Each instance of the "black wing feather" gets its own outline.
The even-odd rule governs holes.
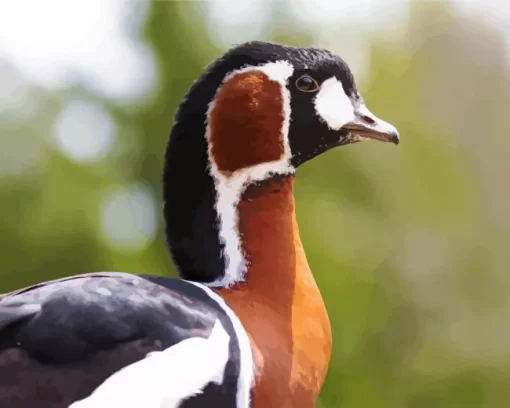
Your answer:
[[[148,352],[167,348],[186,338],[194,336],[208,337],[217,318],[226,321],[219,308],[207,302],[207,297],[201,289],[184,281],[152,276],[141,276],[123,273],[101,273],[81,275],[53,281],[23,289],[0,297],[0,397],[1,405],[13,408],[63,408],[75,401],[86,397],[109,376],[123,367],[145,357]]]
[[[31,304],[22,302],[12,301],[6,301],[1,303],[0,304],[0,330],[6,326],[19,321],[32,317],[42,310],[40,304]]]

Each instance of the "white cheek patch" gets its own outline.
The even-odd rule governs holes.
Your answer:
[[[354,107],[351,100],[346,94],[340,81],[333,77],[323,82],[315,99],[315,107],[317,114],[328,126],[331,130],[338,130],[346,124],[353,121],[355,117]]]

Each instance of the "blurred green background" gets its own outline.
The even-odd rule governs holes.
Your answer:
[[[85,272],[110,270],[174,275],[163,234],[161,214],[161,160],[176,107],[193,80],[207,63],[230,45],[251,39],[269,39],[302,46],[313,45],[329,48],[344,57],[352,67],[369,109],[398,128],[403,140],[399,146],[367,143],[339,148],[311,161],[298,171],[296,196],[302,237],[309,260],[328,307],[334,331],[334,353],[330,370],[318,407],[500,408],[510,406],[510,160],[509,14],[497,11],[503,2],[486,2],[485,9],[466,10],[446,2],[345,2],[335,14],[334,2],[277,1],[269,2],[149,2],[107,0],[58,5],[52,21],[46,21],[48,2],[19,8],[1,13],[0,26],[11,25],[13,41],[0,40],[0,212],[0,237],[3,247],[0,258],[0,292],[48,279]],[[136,53],[131,55],[112,39],[119,34]],[[90,30],[73,36],[73,28],[79,20]],[[36,65],[50,55],[61,64]],[[96,7],[97,14],[86,14],[86,4]],[[59,54],[54,52],[59,44],[69,45]],[[118,20],[109,18],[116,3]],[[77,56],[83,59],[82,65],[71,63]]]

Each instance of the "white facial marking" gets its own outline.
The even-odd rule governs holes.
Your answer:
[[[251,183],[266,179],[272,174],[287,174],[292,173],[294,169],[290,162],[291,153],[288,135],[290,116],[290,93],[286,87],[287,80],[293,73],[293,66],[286,61],[279,61],[256,67],[247,67],[227,75],[223,82],[227,81],[236,75],[247,72],[256,71],[263,72],[270,79],[280,84],[282,93],[284,117],[284,122],[281,130],[284,143],[284,154],[277,160],[259,164],[238,170],[229,175],[224,175],[219,171],[211,153],[212,145],[209,125],[207,125],[206,134],[209,150],[210,173],[215,182],[217,195],[215,208],[218,215],[219,227],[219,238],[224,247],[225,272],[223,277],[209,284],[212,287],[229,287],[238,282],[243,281],[248,266],[242,250],[242,245],[239,233],[237,205],[244,190]],[[214,107],[214,101],[209,105],[208,118]]]
[[[263,72],[272,80],[279,83],[284,86],[290,76],[292,76],[294,70],[292,66],[289,62],[285,61],[276,61],[278,62],[269,63],[264,65],[260,67],[256,67],[255,70],[259,70]],[[247,69],[252,70],[253,68]]]
[[[328,126],[331,130],[338,130],[346,124],[353,121],[355,117],[353,102],[351,100],[346,94],[341,83],[336,77],[332,77],[323,82],[319,90],[315,99],[315,108],[318,115]]]
[[[250,408],[250,391],[254,384],[255,374],[253,359],[253,354],[250,340],[246,331],[240,320],[235,313],[225,302],[222,297],[217,294],[212,290],[199,283],[189,281],[189,283],[194,285],[200,288],[223,309],[231,321],[238,340],[240,356],[239,357],[240,365],[239,376],[237,386],[237,394],[236,398],[237,402],[236,408]]]
[[[115,407],[136,408],[140,407],[155,408],[163,407],[168,408],[177,408],[183,400],[201,393],[204,387],[210,382],[223,381],[224,370],[229,358],[229,336],[219,321],[216,321],[209,338],[196,337],[187,339],[163,351],[149,353],[147,357],[123,368],[111,376],[104,382],[88,397],[72,404],[69,408]]]

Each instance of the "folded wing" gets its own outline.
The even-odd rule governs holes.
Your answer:
[[[86,408],[109,407],[137,408],[141,407],[152,408],[177,408],[187,398],[201,393],[208,383],[213,382],[222,384],[226,365],[229,358],[229,336],[218,319],[213,328],[209,338],[193,338],[187,339],[165,350],[150,353],[147,357],[122,369],[110,377],[87,398],[71,405],[70,408]]]
[[[184,400],[183,407],[202,406],[203,401],[215,401],[221,406],[235,406],[239,373],[239,347],[238,334],[229,317],[218,303],[199,285],[176,279],[120,273],[99,273],[82,275],[54,281],[20,290],[0,297],[0,399],[3,405],[13,408],[37,407],[42,408],[93,407],[131,406],[160,407],[164,401],[169,408]],[[143,405],[135,405],[141,398],[145,399]],[[112,399],[112,403],[94,403]]]

